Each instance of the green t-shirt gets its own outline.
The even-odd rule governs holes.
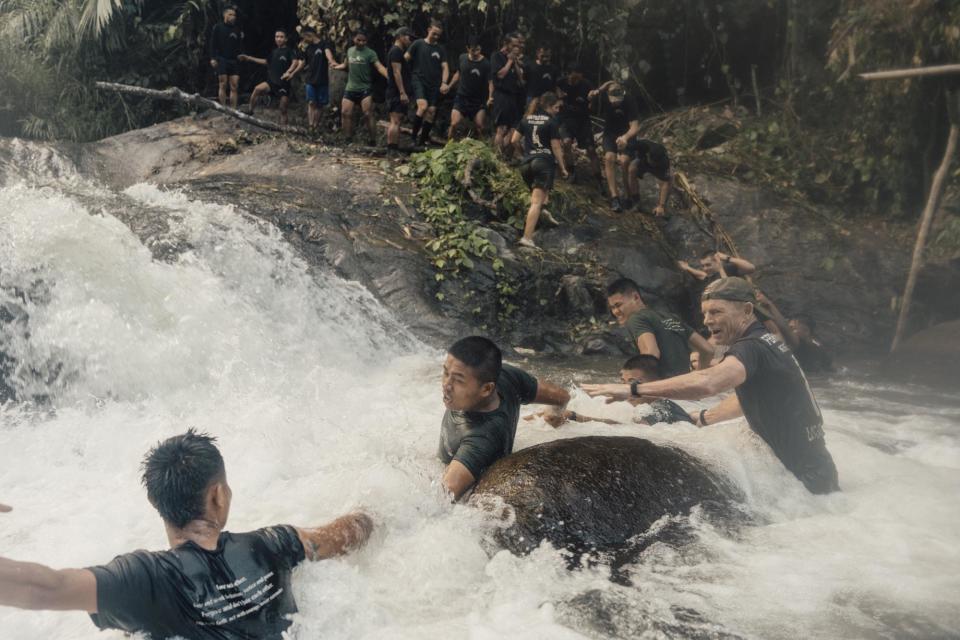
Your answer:
[[[369,47],[359,49],[354,46],[349,48],[347,53],[348,67],[348,79],[345,90],[352,92],[370,91],[372,87],[374,66],[379,60],[377,54]]]
[[[497,460],[512,452],[521,405],[533,402],[537,394],[538,384],[536,379],[524,371],[504,364],[495,387],[500,397],[500,406],[492,412],[467,412],[447,410],[443,418],[438,456],[445,464],[457,459],[478,479]]]
[[[647,308],[630,315],[625,326],[633,347],[637,350],[637,339],[645,333],[653,333],[660,351],[660,372],[662,377],[666,378],[684,374],[690,372],[690,354],[688,340],[693,330],[674,316]]]

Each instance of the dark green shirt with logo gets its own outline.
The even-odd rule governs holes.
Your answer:
[[[500,399],[499,408],[489,412],[468,412],[447,410],[443,418],[438,456],[446,465],[455,459],[465,466],[476,479],[496,461],[512,452],[521,405],[533,402],[537,395],[538,385],[537,379],[523,370],[504,364],[495,386]]]
[[[624,326],[633,346],[639,352],[637,341],[640,336],[647,333],[653,333],[660,351],[660,373],[663,378],[667,378],[688,373],[690,369],[690,350],[687,342],[694,330],[672,315],[649,308],[645,308],[631,315]]]

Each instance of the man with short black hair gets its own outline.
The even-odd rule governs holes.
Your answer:
[[[616,400],[647,397],[698,400],[731,390],[736,392],[711,409],[700,411],[697,417],[697,426],[705,426],[743,416],[752,430],[766,442],[784,466],[798,478],[811,493],[821,494],[839,490],[836,466],[825,445],[822,414],[801,368],[787,346],[776,336],[765,329],[754,314],[756,299],[753,286],[742,278],[730,277],[713,282],[704,292],[702,304],[706,323],[716,344],[730,347],[721,362],[712,367],[658,382],[626,385],[583,385],[590,396],[603,396]]]
[[[523,38],[518,32],[512,32],[504,38],[501,49],[491,55],[492,93],[487,104],[491,106],[495,129],[494,147],[505,156],[509,157],[513,148],[511,141],[513,132],[523,117],[525,101],[525,75],[521,61],[523,53]]]
[[[627,181],[628,198],[639,204],[639,182],[648,173],[654,176],[659,186],[657,204],[653,209],[653,214],[659,217],[664,215],[667,202],[673,183],[673,179],[670,169],[670,161],[666,149],[663,145],[649,140],[635,138],[628,143],[627,150],[628,155],[631,159],[628,170]]]
[[[301,53],[288,45],[288,37],[285,29],[276,29],[275,34],[275,41],[276,47],[266,59],[245,55],[238,57],[242,61],[248,61],[268,67],[268,78],[266,82],[259,83],[254,89],[251,95],[249,111],[253,115],[255,106],[261,95],[269,92],[273,96],[279,99],[280,123],[285,126],[288,122],[288,109],[289,99],[292,93],[292,79],[304,64]]]
[[[567,165],[574,174],[575,166],[573,150],[574,143],[587,154],[593,178],[598,178],[601,172],[599,158],[597,154],[590,114],[590,96],[594,86],[586,79],[580,65],[573,65],[565,76],[557,82],[557,91],[563,102],[560,114],[560,128],[567,156]]]
[[[226,105],[228,85],[230,93],[229,98],[231,108],[238,108],[239,88],[239,65],[244,33],[236,23],[237,17],[237,8],[233,5],[227,5],[223,11],[223,21],[214,26],[211,33],[210,46],[210,64],[218,76],[218,99],[221,104]]]
[[[411,45],[414,31],[406,27],[401,27],[395,33],[394,43],[387,55],[388,78],[387,83],[386,98],[388,105],[390,123],[387,132],[387,149],[393,151],[399,151],[400,127],[403,119],[409,111],[410,101],[410,96],[413,92],[412,85],[412,77],[410,64],[406,58],[405,53]]]
[[[443,366],[442,395],[446,410],[442,423],[438,457],[447,465],[442,478],[443,485],[456,499],[469,489],[494,462],[512,452],[521,405],[530,403],[547,404],[556,408],[547,419],[556,427],[563,422],[562,411],[570,397],[567,391],[546,381],[540,381],[521,369],[503,364],[501,351],[491,340],[478,336],[471,336],[457,341],[449,349]]]
[[[526,89],[526,98],[528,103],[548,92],[556,93],[557,84],[559,79],[559,72],[556,66],[551,63],[552,49],[548,46],[540,46],[536,48],[535,59],[527,64],[525,71],[525,76],[527,80]]]
[[[484,57],[478,36],[471,36],[468,41],[465,53],[460,55],[458,68],[450,82],[451,87],[458,85],[451,114],[451,118],[448,134],[448,140],[455,139],[459,125],[465,120],[473,124],[479,138],[485,130],[487,101],[490,95],[491,63]]]
[[[208,640],[245,640],[249,638],[280,640],[298,609],[290,586],[293,569],[305,559],[320,560],[351,552],[364,544],[373,530],[373,521],[363,512],[350,513],[320,528],[304,529],[282,524],[237,535],[224,531],[232,500],[223,460],[212,437],[192,430],[154,446],[144,459],[142,480],[150,501],[163,518],[171,550],[157,552],[139,551],[119,556],[107,565],[88,568],[55,570],[44,566],[0,558],[0,606],[39,610],[86,610],[99,628],[146,634],[157,640],[174,637]]]
[[[701,355],[701,363],[708,367],[713,358],[714,348],[703,337],[673,315],[649,308],[642,298],[639,286],[629,278],[620,278],[607,287],[607,301],[611,312],[620,325],[626,329],[632,346],[642,355],[651,355],[660,361],[660,375],[664,378],[685,374],[690,371],[689,351],[695,348]]]
[[[429,135],[436,116],[436,108],[441,96],[448,94],[449,67],[446,49],[438,43],[443,32],[442,22],[436,20],[431,20],[426,37],[415,41],[403,56],[411,63],[412,75],[412,83],[417,109],[413,123],[412,134],[415,144],[423,145],[430,141]]]
[[[610,193],[612,209],[616,212],[623,212],[625,203],[629,209],[632,203],[621,201],[617,178],[617,166],[621,168],[625,185],[628,184],[630,157],[628,153],[628,145],[639,131],[639,110],[635,101],[618,82],[608,81],[590,93],[591,99],[600,96],[599,111],[604,120],[602,144],[604,152],[604,163],[607,185]]]
[[[376,119],[373,107],[372,87],[374,70],[385,78],[389,77],[388,71],[381,63],[377,54],[368,45],[368,34],[364,29],[357,29],[353,39],[354,45],[348,49],[344,68],[349,72],[341,106],[341,112],[344,135],[348,140],[352,139],[354,128],[353,116],[355,108],[359,105],[369,127],[369,144],[374,145],[376,141]]]
[[[329,106],[329,68],[339,68],[340,64],[334,58],[332,43],[321,39],[315,28],[308,26],[302,29],[301,36],[307,44],[306,53],[306,67],[308,71],[305,81],[308,116],[308,127],[312,130],[316,130],[319,126],[323,107]]]

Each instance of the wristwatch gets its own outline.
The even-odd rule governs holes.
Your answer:
[[[637,381],[632,381],[630,384],[630,388],[631,396],[635,397],[639,397],[641,395],[638,391],[638,387],[640,383]]]

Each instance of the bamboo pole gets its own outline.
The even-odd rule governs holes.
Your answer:
[[[289,125],[284,125],[261,119],[225,106],[213,100],[203,97],[198,94],[189,94],[176,87],[171,87],[164,90],[158,90],[122,84],[106,82],[96,82],[95,86],[100,89],[112,91],[156,99],[174,101],[193,105],[197,107],[212,109],[225,114],[249,124],[268,130],[299,135],[306,135],[307,131],[303,128]]]
[[[960,74],[960,64],[945,65],[881,71],[864,73],[859,74],[860,77],[867,80],[902,79],[906,78]]]

